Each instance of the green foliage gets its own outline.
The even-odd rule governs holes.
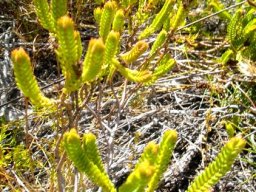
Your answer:
[[[232,18],[229,24],[228,29],[228,37],[233,48],[233,49],[238,50],[242,45],[245,40],[244,36],[243,35],[243,26],[241,20],[242,14],[242,10],[238,10]]]
[[[99,157],[93,157],[98,155],[98,151],[92,151],[90,152],[95,154],[90,154],[87,156],[86,152],[88,147],[88,149],[95,149],[95,140],[92,135],[85,135],[83,139],[83,143],[81,143],[80,138],[75,129],[72,129],[71,131],[64,134],[64,138],[63,139],[64,143],[64,147],[67,153],[68,157],[72,160],[79,171],[86,173],[87,176],[96,184],[102,187],[104,191],[108,191],[113,192],[115,191],[113,183],[109,180],[109,178],[106,173],[107,172],[102,171],[103,167],[101,161],[97,161],[101,158]]]
[[[120,36],[119,32],[111,31],[108,35],[108,36],[106,40],[106,46],[105,57],[104,61],[108,68],[109,65],[110,66],[112,60],[116,54],[117,53],[120,41]]]
[[[50,9],[47,0],[33,0],[33,2],[35,6],[35,10],[37,15],[40,22],[43,27],[51,32],[55,31],[54,30],[54,23],[53,21],[52,14],[50,13]]]
[[[119,32],[116,32],[112,30],[108,35],[107,39],[106,40],[106,45],[104,61],[103,70],[101,75],[104,76],[108,73],[110,73],[109,76],[112,72],[110,71],[115,69],[114,67],[113,69],[112,60],[116,55],[117,54],[120,43],[120,36]],[[111,78],[110,76],[109,78]]]
[[[255,61],[256,59],[255,50],[256,52],[256,35],[255,31],[256,27],[255,10],[254,8],[248,8],[247,12],[245,13],[240,9],[239,8],[231,19],[228,26],[228,31],[227,36],[230,42],[231,46],[232,49],[235,54],[238,61],[241,61],[242,58],[247,59]]]
[[[162,59],[160,61],[158,65],[154,71],[152,75],[152,81],[151,83],[155,81],[159,78],[161,77],[168,72],[175,66],[176,62],[173,58],[172,60],[171,57],[169,54],[165,54],[167,55],[164,55]]]
[[[171,156],[172,152],[174,149],[177,139],[177,132],[173,130],[169,130],[165,132],[162,138],[162,141],[160,142],[159,149],[157,156],[154,160],[153,158],[152,161],[156,162],[154,164],[156,168],[156,170],[150,181],[148,185],[147,192],[153,192],[158,186],[158,184],[163,174],[166,170],[170,161]]]
[[[235,159],[245,146],[246,143],[244,139],[238,137],[234,137],[223,147],[218,155],[214,161],[208,165],[208,166],[204,171],[200,173],[190,185],[187,191],[190,192],[209,191],[212,186],[218,182],[220,178],[226,174],[231,168],[232,164],[234,163]]]
[[[209,0],[209,6],[212,7],[215,12],[220,11],[224,9],[224,6],[222,2],[218,0]],[[225,20],[230,21],[231,17],[232,17],[230,13],[227,11],[225,11],[219,14],[220,18],[224,19]]]
[[[128,177],[126,181],[122,184],[118,190],[120,192],[128,192],[139,191],[143,191],[156,171],[153,160],[156,159],[158,150],[158,146],[155,142],[150,142],[145,148],[143,153],[142,153],[141,157],[135,167],[131,174]]]
[[[235,132],[235,127],[233,123],[231,122],[225,122],[225,126],[227,133],[230,139],[231,138],[234,136]]]
[[[100,7],[96,7],[98,8],[94,9],[94,18],[97,24],[100,25],[100,22],[102,13],[102,9]]]
[[[103,44],[102,39],[91,39],[89,43],[88,49],[83,63],[82,77],[82,81],[85,82],[87,82],[95,80],[99,74],[101,70],[103,64],[104,58],[105,45]]]
[[[74,24],[72,19],[71,18],[67,16],[63,16],[58,20],[57,24],[57,28],[56,35],[58,40],[59,46],[58,50],[57,48],[58,55],[61,59],[65,73],[69,70],[70,70],[70,66],[66,66],[68,65],[72,65],[76,64],[79,60],[81,56],[81,51],[77,51],[82,49],[80,48],[81,44],[76,41],[79,41],[78,36],[74,28]]]
[[[120,32],[122,32],[124,27],[124,23],[125,17],[123,9],[119,9],[115,14],[113,21],[113,25],[112,28],[114,31],[122,33]]]
[[[182,1],[180,1],[179,4],[177,12],[173,19],[175,20],[173,22],[171,19],[170,23],[171,22],[170,26],[170,30],[174,31],[177,30],[178,26],[182,25],[182,24],[184,21],[188,13],[189,9],[185,8],[185,7]]]
[[[107,75],[108,82],[112,78],[116,69],[129,80],[140,83],[145,82],[154,81],[162,75],[168,72],[172,68],[170,63],[158,61],[161,65],[154,71],[155,75],[153,77],[151,71],[147,69],[140,70],[130,69],[121,65],[118,59],[121,58],[126,64],[130,64],[134,62],[144,53],[148,50],[149,44],[142,40],[135,43],[131,50],[125,53],[119,54],[121,37],[120,35],[124,28],[125,18],[125,13],[123,9],[120,9],[118,3],[114,1],[109,1],[105,3],[103,9],[99,8],[99,7],[94,10],[94,16],[99,26],[99,34],[102,39],[92,39],[89,44],[84,61],[81,67],[80,62],[83,50],[80,33],[75,30],[75,25],[73,21],[69,16],[65,15],[67,12],[67,0],[63,0],[59,2],[52,0],[49,5],[47,1],[41,0],[34,0],[37,15],[42,26],[49,30],[57,40],[58,44],[56,51],[57,58],[60,64],[65,80],[65,89],[62,91],[66,93],[71,93],[80,89],[84,83],[95,81],[99,77]],[[175,2],[171,0],[166,2],[149,27],[154,31],[159,29],[163,25],[164,17],[169,14],[170,8]],[[40,105],[44,106],[46,102],[50,103],[48,98],[44,97],[37,85],[33,92],[34,97],[30,99],[32,104],[41,103]],[[163,46],[167,37],[167,32],[163,30],[159,35],[156,42],[153,45],[150,53],[151,57],[155,51]],[[146,9],[153,9],[158,2],[152,2],[140,1],[138,6],[139,6],[140,11]],[[23,90],[24,94],[27,98],[30,91]],[[135,2],[129,1],[128,5],[135,5]],[[31,79],[34,79],[33,74],[30,73]],[[38,83],[34,82],[33,85]]]
[[[22,145],[19,145],[15,147],[13,151],[13,157],[14,165],[15,169],[19,170],[23,170],[23,171],[31,168],[32,166],[32,159],[30,158],[30,154],[28,149],[24,149],[26,148]]]
[[[57,26],[56,35],[58,40],[59,46],[57,50],[56,51],[58,57],[60,61],[61,67],[66,80],[65,85],[66,89],[70,91],[74,91],[78,89],[80,85],[79,79],[81,75],[77,72],[80,70],[78,64],[79,61],[82,53],[82,48],[80,36],[78,32],[74,30],[74,24],[71,18],[67,16],[62,16],[57,22]]]
[[[83,148],[84,152],[88,157],[98,168],[101,172],[104,172],[105,170],[103,164],[101,160],[100,155],[98,148],[96,144],[96,136],[91,133],[86,133],[88,134],[84,134],[83,139]]]
[[[62,123],[65,128],[74,127],[72,117],[78,118],[81,108],[85,106],[80,103],[86,101],[82,95],[85,86],[92,84],[96,86],[102,82],[104,88],[108,86],[117,71],[126,79],[139,86],[144,85],[150,85],[169,72],[176,65],[176,60],[171,56],[172,50],[167,47],[176,38],[174,34],[184,23],[196,1],[177,1],[171,0],[161,1],[155,0],[125,1],[94,1],[101,6],[94,10],[94,17],[99,27],[99,38],[90,40],[83,62],[83,49],[80,34],[75,28],[75,22],[67,15],[67,0],[53,0],[49,2],[45,0],[33,0],[39,20],[42,26],[50,32],[57,41],[56,55],[65,79],[65,86],[61,93],[66,93],[72,98],[77,95],[76,107],[66,105],[61,94],[57,96],[62,100],[53,101],[43,95],[34,76],[29,56],[22,48],[12,51],[12,59],[17,86],[35,107],[53,107],[57,102],[68,114],[70,122],[67,126],[64,119]],[[161,179],[168,166],[177,138],[177,131],[169,130],[164,133],[160,145],[150,141],[145,148],[134,169],[118,190],[120,192],[141,191],[152,192],[156,190]],[[92,133],[84,134],[82,140],[74,128],[65,133],[63,138],[64,148],[68,157],[79,171],[85,173],[88,178],[95,184],[102,187],[103,191],[117,191],[114,186],[106,172],[96,143],[96,138]],[[246,13],[238,10],[232,18],[229,13],[224,12],[223,16],[226,20],[230,19],[228,30],[228,37],[232,47],[222,55],[222,63],[226,64],[231,57],[250,59],[254,60],[256,47],[256,37],[255,32],[256,20],[253,16],[255,12],[252,8]],[[222,149],[217,157],[195,180],[188,189],[188,191],[199,191],[209,190],[231,167],[235,159],[245,145],[245,140],[238,138],[233,138]],[[21,147],[15,151],[13,156],[18,167],[29,167],[28,151]],[[223,5],[217,0],[211,2],[215,10],[223,9]],[[152,46],[148,37],[155,32],[157,37]],[[230,137],[235,134],[227,123],[226,127]],[[0,146],[0,164],[2,163],[4,147]],[[130,37],[126,39],[127,29],[131,29]],[[54,107],[55,113],[62,114],[62,108],[58,111]],[[145,26],[144,22],[149,22],[152,15],[153,21]],[[92,93],[85,93],[89,100]],[[125,46],[121,46],[121,42],[126,42]],[[172,8],[177,6],[177,10]],[[142,63],[138,59],[143,59]]]
[[[12,129],[11,127],[16,126],[20,126],[19,123],[17,122],[8,122],[2,123],[0,121],[0,172],[2,175],[2,170],[6,168],[7,167],[11,166],[14,171],[19,174],[30,171],[31,169],[33,172],[34,165],[37,164],[32,161],[30,151],[27,149],[25,147],[22,143],[21,139],[23,135],[22,130],[19,128]],[[0,182],[0,188],[5,185],[3,184],[5,183]],[[21,126],[23,126],[22,122]]]
[[[54,33],[56,30],[56,24],[58,19],[63,16],[67,13],[67,0],[51,0],[49,5],[47,0],[33,0],[33,2],[35,6],[35,10],[39,20],[42,26],[49,31]]]
[[[27,54],[22,47],[18,49],[14,50],[11,55],[12,62],[13,62],[15,78],[17,85],[24,95],[24,96],[28,98],[35,107],[48,107],[53,106],[54,102],[44,96],[40,89],[33,73],[33,71],[29,56]]]
[[[119,192],[124,192],[143,191],[152,192],[156,189],[161,178],[168,166],[173,149],[177,140],[177,132],[173,130],[169,130],[165,132],[159,145],[151,141],[145,148],[134,169],[123,184],[118,189]],[[83,172],[96,184],[102,187],[104,191],[116,191],[112,183],[109,179],[104,169],[96,143],[96,137],[91,133],[83,135],[83,140],[81,144],[80,138],[75,129],[72,130],[64,134],[64,147],[68,156],[75,165],[79,171]],[[201,174],[197,176],[188,188],[188,192],[208,191],[215,184],[229,171],[237,156],[243,149],[246,143],[245,140],[239,137],[233,137],[221,150],[216,159],[206,167]]]
[[[113,64],[122,75],[129,80],[134,82],[138,82],[142,83],[147,82],[152,78],[152,75],[150,71],[146,70],[141,71],[135,70],[130,69],[125,67],[120,64],[118,60],[114,59],[112,61]]]
[[[51,0],[51,4],[50,5],[52,13],[52,16],[55,22],[61,17],[65,15],[66,15],[67,11],[67,0]]]
[[[177,140],[177,132],[173,130],[169,130],[164,133],[162,140],[158,146],[155,142],[150,142],[145,148],[133,171],[129,176],[124,184],[122,184],[118,190],[120,192],[124,192],[143,191],[146,187],[148,191],[152,191],[156,189],[161,177],[166,169],[169,163],[171,155]],[[116,191],[113,186],[106,174],[96,144],[96,138],[92,133],[84,134],[82,143],[75,129],[72,130],[64,134],[64,147],[66,151],[68,156],[76,166],[78,170],[85,173],[94,183],[102,187],[104,191]]]
[[[227,64],[229,60],[233,57],[234,57],[234,52],[230,49],[229,49],[225,51],[222,55],[220,59],[220,61],[223,65]]]
[[[14,146],[16,142],[14,138],[10,138],[12,139],[9,141],[7,140],[10,135],[7,132],[7,126],[4,126],[4,124],[0,124],[1,125],[0,134],[0,167],[2,167],[6,166],[11,159],[11,153],[7,153],[7,150],[5,150],[11,146]]]
[[[106,39],[109,32],[110,32],[112,21],[113,21],[116,9],[116,3],[113,1],[108,1],[104,6],[101,17],[100,21],[99,32],[100,38],[101,36],[104,42],[105,42]]]
[[[129,2],[131,1],[127,0],[122,0],[121,3],[121,5],[125,8],[129,6]]]
[[[172,10],[172,6],[174,5],[175,1],[171,0],[166,0],[165,3],[160,11],[156,16],[151,24],[140,34],[139,39],[143,39],[149,36],[157,30],[159,30],[162,26],[164,22],[164,21],[168,16],[171,10]]]
[[[163,29],[158,35],[152,46],[150,51],[150,55],[153,55],[156,51],[158,48],[162,46],[167,37],[167,33],[166,30]]]
[[[139,56],[140,56],[147,50],[149,45],[145,41],[141,40],[142,41],[139,41],[135,44],[131,50],[121,55],[121,57],[127,65],[128,64],[129,64],[137,60]]]
[[[153,0],[145,1],[147,0],[143,0],[139,1],[138,9],[135,15],[132,16],[132,20],[134,24],[136,27],[142,24],[147,21],[150,17],[151,16],[155,13],[156,9],[155,9],[157,5],[159,2],[159,0],[151,1]]]

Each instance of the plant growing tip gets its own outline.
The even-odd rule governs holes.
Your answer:
[[[90,40],[88,48],[85,59],[84,59],[82,71],[82,81],[84,82],[88,82],[96,79],[100,73],[102,66],[104,62],[104,58],[105,46],[101,38],[99,39],[92,39]]]
[[[74,27],[74,23],[72,19],[68,16],[63,16],[57,20],[57,29],[56,34],[59,45],[58,49],[56,50],[62,71],[65,77],[65,87],[69,93],[76,90],[80,88],[80,68],[78,65],[80,58],[82,54],[82,45],[80,35],[78,31],[75,31]]]
[[[43,27],[51,32],[54,32],[55,30],[54,24],[54,20],[50,10],[49,5],[47,0],[33,0],[33,4],[35,5],[35,10],[38,17],[40,23]]]
[[[105,171],[100,168],[104,166],[98,161],[99,160],[93,156],[98,156],[98,152],[93,150],[94,148],[95,150],[95,137],[90,134],[84,137],[83,142],[82,144],[80,138],[80,137],[75,129],[71,129],[70,131],[65,133],[63,137],[64,147],[70,160],[74,163],[78,170],[85,173],[94,183],[103,188],[103,191],[111,192],[115,192],[116,191],[113,184],[110,180]],[[92,150],[94,151],[90,151],[91,155],[88,156],[86,152],[88,152],[87,149],[88,147],[88,150]],[[87,142],[85,141],[88,140]]]
[[[98,7],[95,9],[94,10],[93,14],[94,12],[94,18],[97,24],[100,25],[100,22],[102,13],[102,9],[99,7]]]
[[[141,71],[135,70],[130,69],[125,67],[121,65],[117,59],[112,59],[112,63],[116,68],[123,76],[129,80],[134,82],[147,83],[152,77],[152,73],[150,71],[146,70]]]
[[[133,62],[137,60],[139,56],[143,54],[148,48],[149,47],[148,43],[147,43],[144,41],[138,41],[133,47],[131,50],[121,55],[121,59],[122,58],[124,62],[128,64]]]
[[[174,130],[169,130],[165,131],[162,137],[162,139],[159,145],[159,150],[156,160],[155,158],[155,162],[154,166],[156,167],[156,170],[154,174],[149,182],[148,187],[146,190],[146,192],[153,192],[158,186],[160,180],[167,168],[170,161],[171,155],[172,157],[172,152],[174,149],[177,139],[178,135],[176,131]]]
[[[110,32],[111,26],[114,16],[114,15],[116,11],[116,3],[113,1],[107,1],[109,2],[105,3],[101,16],[99,30],[99,34],[100,36],[103,40],[104,43],[106,39],[109,32]]]
[[[30,59],[28,55],[23,48],[20,48],[13,50],[11,54],[11,59],[13,63],[14,72],[16,83],[20,90],[21,90],[25,97],[29,98],[29,99],[33,106],[41,108],[42,107],[52,107],[54,106],[54,102],[46,97],[44,96],[39,87],[35,77],[33,73],[33,70],[31,64]]]
[[[116,13],[113,20],[112,29],[117,32],[121,32],[120,33],[123,31],[124,25],[124,18],[125,20],[124,11],[121,9],[119,9]]]
[[[147,37],[153,33],[161,28],[163,24],[165,19],[167,18],[170,13],[172,9],[173,5],[176,2],[173,0],[166,0],[162,8],[158,14],[155,17],[150,26],[148,26],[144,31],[143,30],[139,36],[139,39],[143,39]]]
[[[154,42],[150,51],[150,55],[153,55],[159,47],[161,47],[167,38],[167,32],[163,29],[157,36],[156,40]]]
[[[111,31],[108,35],[106,41],[105,46],[106,44],[105,55],[105,59],[104,61],[107,66],[109,66],[111,62],[111,61],[114,57],[116,54],[119,47],[120,38],[120,34],[119,32]]]

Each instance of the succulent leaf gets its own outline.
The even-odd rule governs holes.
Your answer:
[[[211,0],[209,4],[212,8],[213,6],[214,11],[217,11],[215,12],[223,10],[225,7],[219,0]],[[229,21],[231,18],[231,14],[226,11],[225,11],[221,13],[220,12],[219,16],[224,19]]]
[[[174,59],[170,59],[170,55],[168,54],[166,54],[162,59],[160,62],[160,63],[157,67],[153,73],[152,81],[154,82],[155,81],[159,78],[166,74],[168,72],[175,66],[176,62]]]
[[[80,77],[78,62],[79,62],[82,52],[82,46],[80,37],[79,32],[75,31],[74,27],[74,23],[72,19],[68,16],[64,16],[57,20],[57,28],[56,35],[58,40],[59,46],[56,52],[60,60],[61,68],[66,80],[65,84],[65,88],[69,91],[74,91],[78,89],[80,85],[79,79]]]
[[[51,0],[51,10],[53,18],[55,22],[56,23],[59,18],[67,14],[67,0]]]
[[[174,21],[172,20],[170,20],[171,24],[170,23],[170,28],[173,32],[176,31],[179,26],[181,26],[185,19],[188,13],[189,9],[185,9],[184,5],[181,1],[179,4],[178,10],[175,16],[174,17]]]
[[[99,169],[102,173],[106,174],[105,171],[104,166],[101,160],[100,154],[98,148],[96,144],[96,139],[95,135],[91,133],[86,133],[88,134],[84,134],[83,139],[83,149],[85,154],[86,154],[90,161],[94,163]]]
[[[102,68],[102,66],[104,62],[104,58],[105,46],[103,43],[102,39],[91,39],[89,43],[88,49],[83,64],[82,77],[82,81],[84,82],[88,82],[96,79],[100,72]]]
[[[173,0],[166,0],[163,6],[160,11],[156,16],[152,22],[150,26],[149,26],[140,34],[139,39],[142,39],[147,37],[157,30],[159,30],[162,26],[164,22],[164,21],[168,16],[172,9],[173,5],[176,2]]]
[[[172,157],[172,152],[175,146],[177,139],[178,136],[176,131],[174,130],[166,130],[164,134],[160,143],[159,150],[155,164],[156,170],[149,183],[146,192],[154,192],[154,191],[158,186],[158,184],[163,174],[166,170],[170,161],[171,155]]]
[[[218,155],[215,160],[211,163],[196,177],[187,190],[187,192],[209,191],[211,187],[219,181],[221,177],[225,175],[231,168],[232,164],[234,163],[235,159],[245,146],[246,142],[245,140],[239,137],[233,137],[233,138],[229,140],[227,144],[223,147]]]
[[[102,13],[102,9],[99,7],[98,7],[94,9],[94,18],[97,24],[100,25],[100,22]]]
[[[111,26],[114,16],[116,9],[116,3],[113,1],[107,1],[109,2],[105,3],[102,13],[100,21],[99,32],[100,37],[104,40],[103,41],[104,43],[106,39],[109,32],[110,32]]]
[[[83,172],[87,175],[89,179],[93,181],[94,183],[103,188],[103,191],[107,191],[114,192],[116,191],[113,184],[110,180],[108,176],[97,167],[98,166],[94,164],[94,162],[89,159],[87,155],[84,151],[81,143],[80,138],[75,129],[71,129],[70,131],[65,133],[63,138],[65,151],[66,151],[69,158],[72,161],[79,171]]]
[[[145,188],[153,175],[155,171],[155,168],[154,163],[157,156],[158,150],[158,146],[155,142],[150,142],[145,148],[134,169],[130,175],[128,177],[124,184],[120,186],[121,187],[117,190],[120,192],[127,192],[140,191],[144,191]]]
[[[124,18],[125,20],[124,11],[122,9],[118,9],[116,13],[113,20],[112,29],[117,32],[121,32],[120,33],[123,31],[124,25]]]
[[[51,32],[54,32],[54,22],[52,14],[51,15],[49,5],[47,1],[48,0],[33,0],[33,2],[35,6],[35,10],[38,17],[40,23],[43,27]]]
[[[167,37],[167,32],[163,29],[158,35],[155,41],[152,46],[151,50],[150,51],[150,55],[154,54],[158,48],[162,46]]]
[[[120,36],[119,32],[117,32],[111,31],[108,36],[106,42],[105,58],[105,62],[108,66],[110,64],[112,59],[113,59],[117,52],[120,39]]]
[[[31,64],[30,59],[28,55],[23,48],[19,48],[12,51],[11,55],[11,59],[13,63],[14,72],[16,83],[20,90],[21,90],[25,97],[28,97],[30,101],[35,107],[40,107],[38,108],[45,107],[49,107],[54,105],[53,101],[44,96],[39,87],[35,77],[33,73],[33,70]]]
[[[227,31],[228,31],[228,34],[227,34],[233,49],[236,51],[240,48],[245,40],[243,32],[243,28],[241,18],[242,14],[241,10],[238,10],[232,18],[230,22],[229,23]]]
[[[113,59],[112,62],[118,71],[126,78],[131,81],[136,82],[146,83],[147,82],[152,78],[152,75],[150,71],[145,70],[141,71],[133,70],[127,68],[123,66],[115,59]]]
[[[124,62],[128,64],[137,60],[139,56],[143,54],[148,48],[149,44],[144,41],[138,41],[133,47],[131,50],[121,55],[121,57],[124,61]]]

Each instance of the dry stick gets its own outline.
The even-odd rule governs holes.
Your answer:
[[[254,109],[256,106],[254,102],[243,89],[239,86],[238,82],[234,83],[236,84],[237,88],[241,91],[251,104],[253,107]],[[233,84],[233,83],[232,82],[232,84]]]
[[[100,124],[100,126],[105,128],[106,129],[110,132],[111,132],[111,130],[108,125],[105,124],[102,120],[100,116],[87,104],[85,104],[85,106],[92,114],[97,120]]]
[[[67,127],[72,128],[76,128],[77,130],[78,124],[78,119],[80,111],[79,104],[78,92],[76,90],[74,93],[73,92],[71,96],[72,102],[72,108],[68,114],[69,120],[69,126]],[[71,112],[74,111],[74,113]]]
[[[74,192],[78,192],[79,179],[80,179],[78,170],[76,168],[75,170],[75,174],[74,178],[75,176],[74,181]]]
[[[77,22],[78,24],[78,18],[81,18],[81,9],[83,6],[83,2],[84,4],[83,0],[77,0],[76,3],[75,7],[76,9],[75,19],[74,19],[76,24]]]
[[[58,190],[60,192],[65,192],[65,179],[62,174],[62,167],[66,156],[65,152],[60,158],[60,153],[59,149],[63,136],[64,132],[68,129],[68,126],[65,126],[63,115],[61,115],[63,105],[64,107],[65,105],[64,101],[65,97],[61,98],[61,102],[59,105],[61,106],[57,109],[61,109],[59,110],[61,111],[57,110],[57,118],[56,118],[58,122],[56,124],[59,130],[62,131],[61,134],[56,143],[56,146],[54,152],[55,160],[57,164],[56,169],[57,176]],[[58,124],[59,120],[61,123],[61,125]]]
[[[62,174],[62,167],[65,161],[66,157],[66,153],[64,153],[59,160],[59,161],[56,168],[57,175],[58,185],[58,191],[61,192],[65,192],[65,179]],[[58,147],[60,143],[60,142],[62,139],[62,137],[60,137],[60,139],[58,141]],[[58,152],[59,154],[59,151]]]
[[[29,149],[29,139],[28,139],[29,137],[28,132],[29,128],[28,117],[28,100],[25,96],[25,102],[24,100],[25,104],[25,143],[26,149],[30,150]]]
[[[75,120],[74,120],[75,122],[75,124],[78,128],[78,124],[79,118],[81,114],[80,112],[82,111],[82,110],[90,100],[91,96],[92,96],[93,88],[92,86],[91,89],[89,92],[89,93],[82,103],[80,107],[79,105],[76,111],[75,110],[74,116]],[[81,96],[80,94],[80,98],[83,98],[82,94]]]
[[[78,123],[80,114],[81,110],[80,112],[79,102],[78,91],[76,91],[75,100],[76,98],[75,103],[75,111],[73,115],[73,119],[75,119],[73,121],[74,127],[78,127]]]
[[[95,110],[96,108],[96,113],[100,114],[101,108],[102,110],[101,106],[103,94],[103,90],[102,87],[101,82],[98,82],[99,93],[96,101],[96,106]]]
[[[139,89],[140,89],[143,84],[142,83],[138,83],[136,86],[128,91],[127,90],[127,94],[125,94],[129,97],[123,99],[121,103],[121,109],[125,108],[125,107],[129,101],[130,101],[133,96],[133,94],[137,92],[138,90]]]
[[[109,170],[111,165],[114,158],[114,144],[115,134],[118,128],[120,122],[120,118],[121,112],[120,103],[113,86],[113,84],[111,84],[110,87],[112,91],[116,101],[117,110],[116,117],[114,121],[115,121],[115,125],[114,125],[113,129],[111,129],[110,135],[108,141],[109,150],[108,153],[108,159],[109,161],[107,163],[107,168],[109,172]]]
[[[11,172],[15,177],[18,184],[22,187],[23,187],[25,192],[29,192],[32,191],[28,189],[26,185],[25,187],[25,184],[23,182],[13,170],[11,170]]]
[[[61,192],[65,192],[65,179],[62,174],[62,167],[66,156],[65,152],[60,158],[60,153],[59,149],[63,136],[63,135],[67,128],[65,128],[63,121],[63,117],[62,115],[59,117],[59,114],[57,118],[61,118],[62,125],[58,128],[62,128],[62,132],[56,143],[56,147],[54,152],[56,163],[57,161],[56,171],[57,175],[58,191]]]
[[[120,104],[122,106],[123,106],[123,102],[124,103],[127,91],[127,85],[128,81],[129,80],[125,79],[124,86],[121,99]]]

